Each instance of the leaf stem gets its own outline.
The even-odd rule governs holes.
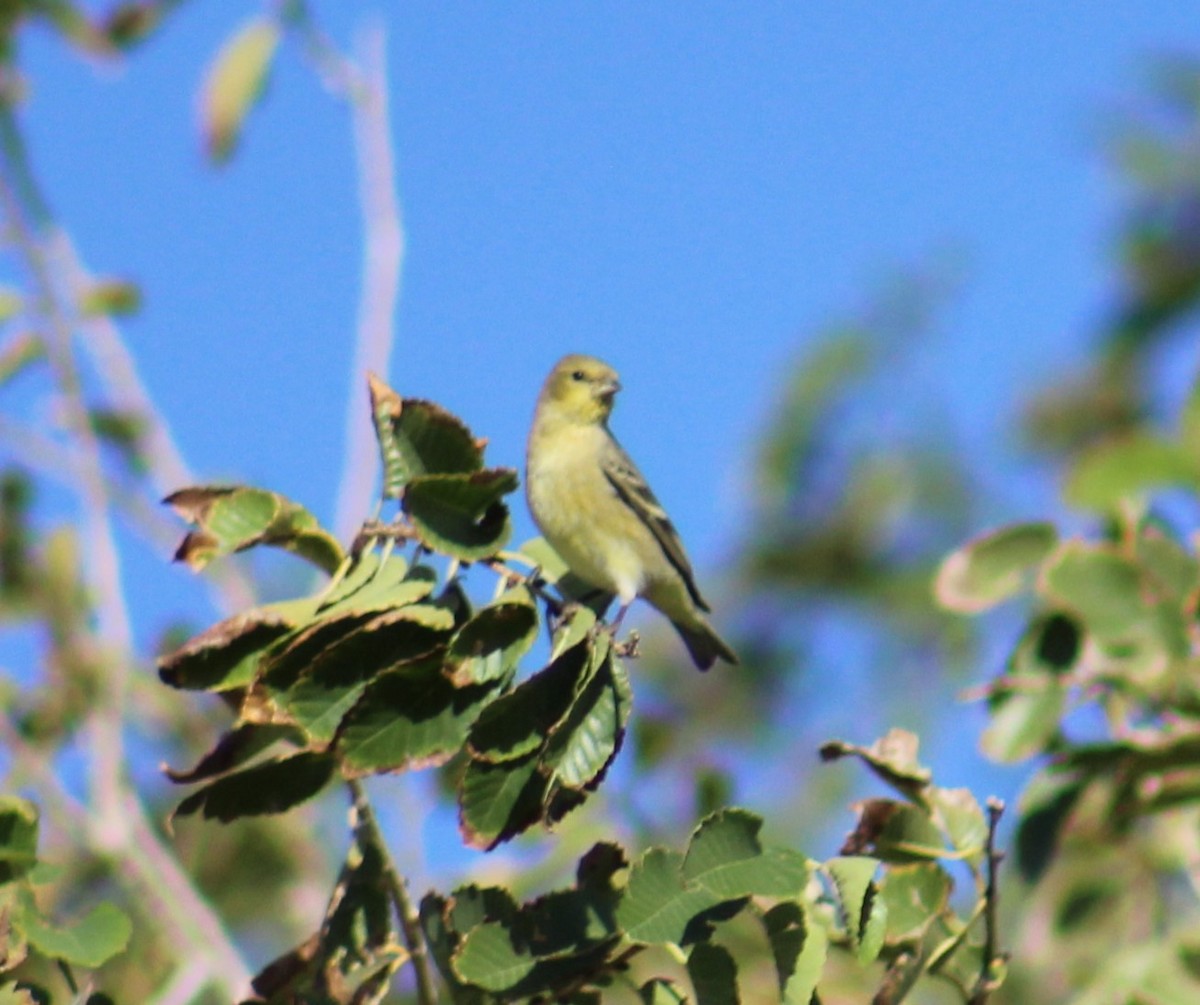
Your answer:
[[[383,873],[404,940],[413,964],[416,980],[419,1005],[436,1005],[438,997],[432,974],[426,941],[421,930],[417,911],[409,895],[404,877],[400,874],[387,850],[387,845],[361,780],[353,778],[347,782],[359,822],[383,855]]]

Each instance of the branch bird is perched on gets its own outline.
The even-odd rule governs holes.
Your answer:
[[[703,613],[709,610],[696,586],[692,569],[677,533],[640,472],[609,431],[607,423],[620,385],[616,372],[602,361],[585,355],[568,355],[559,361],[548,376],[539,397],[527,448],[526,489],[530,510],[542,534],[577,577],[620,598],[621,609],[614,624],[618,624],[635,597],[642,597],[672,621],[699,669],[707,669],[719,658],[736,665],[737,657],[706,620]]]

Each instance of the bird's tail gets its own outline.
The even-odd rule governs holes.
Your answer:
[[[702,619],[686,624],[675,620],[672,623],[684,642],[695,665],[702,671],[709,669],[718,658],[736,666],[740,662],[735,653],[717,634],[708,622]]]

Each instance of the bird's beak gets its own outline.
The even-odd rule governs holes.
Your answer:
[[[615,378],[605,382],[602,388],[601,393],[604,398],[612,398],[616,393],[622,389],[622,384]]]

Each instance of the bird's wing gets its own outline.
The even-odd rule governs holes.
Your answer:
[[[637,467],[610,434],[610,450],[605,451],[602,466],[605,476],[619,497],[651,532],[669,562],[680,575],[694,603],[703,611],[709,611],[694,582],[694,574],[678,533]]]

